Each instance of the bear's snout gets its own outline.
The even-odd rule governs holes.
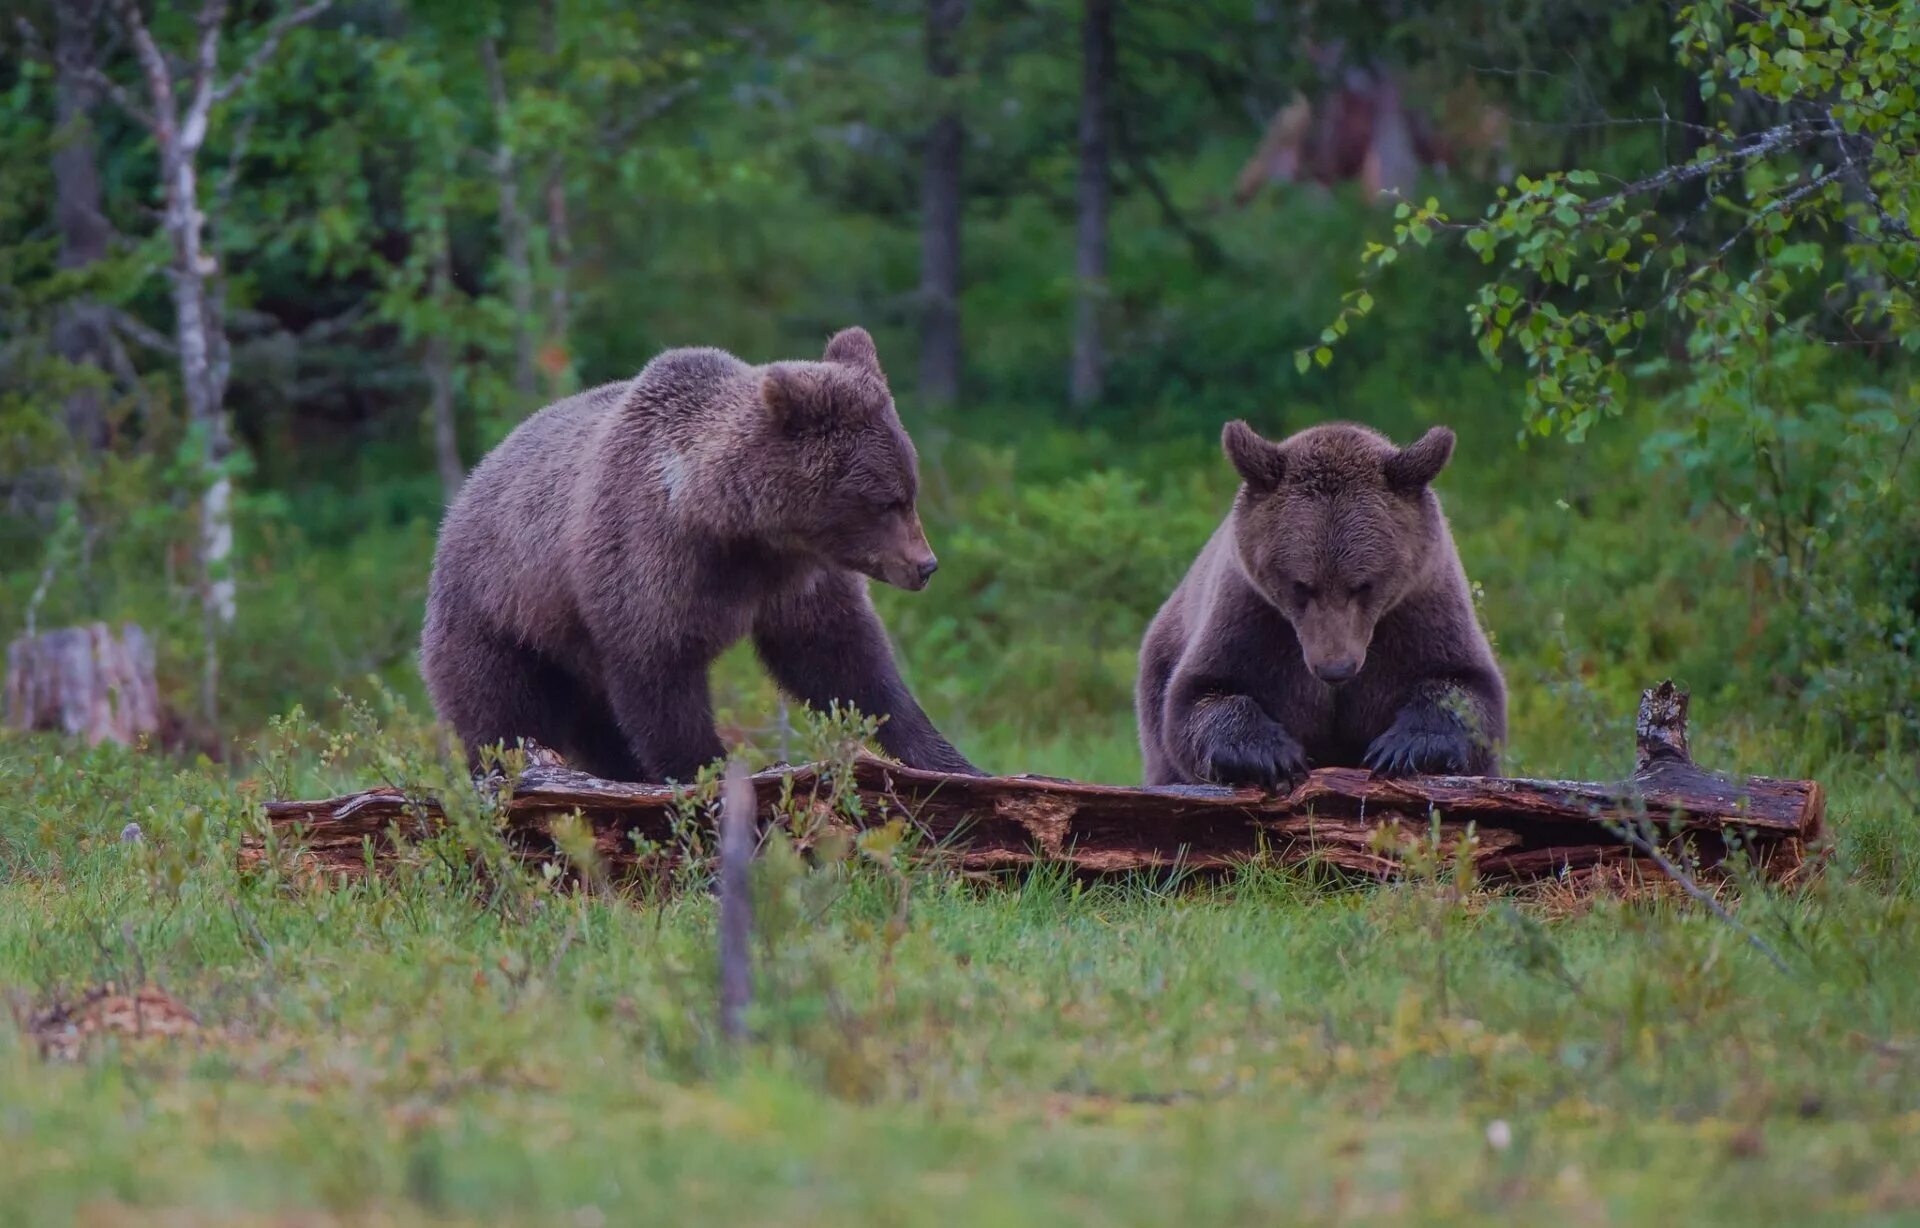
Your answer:
[[[887,559],[861,569],[874,578],[897,588],[909,591],[919,591],[925,588],[938,567],[938,558],[929,551]]]
[[[1319,681],[1330,686],[1338,686],[1355,678],[1365,666],[1374,623],[1361,602],[1318,599],[1310,601],[1291,616],[1307,670]]]
[[[918,591],[925,588],[938,567],[938,560],[929,543],[917,515],[910,511],[889,525],[891,541],[881,548],[876,566],[868,570],[869,574],[895,587],[910,591]]]
[[[925,588],[938,567],[938,558],[929,552],[917,557],[910,556],[904,559],[895,561],[886,566],[882,579],[896,587],[909,591],[918,591]]]
[[[1312,666],[1312,671],[1318,679],[1331,685],[1338,685],[1349,681],[1360,671],[1361,663],[1356,659],[1349,657],[1318,663]]]

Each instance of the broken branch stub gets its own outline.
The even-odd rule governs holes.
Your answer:
[[[1687,725],[1690,693],[1680,689],[1669,679],[1643,692],[1636,720],[1636,770],[1644,773],[1656,760],[1667,759],[1691,764]]]
[[[1218,869],[1261,857],[1285,863],[1314,861],[1365,876],[1388,878],[1404,871],[1408,844],[1436,838],[1441,856],[1465,849],[1484,878],[1511,880],[1554,876],[1637,859],[1634,848],[1618,836],[1623,824],[1654,824],[1691,844],[1695,861],[1710,869],[1738,846],[1769,874],[1795,871],[1824,819],[1824,794],[1816,781],[1736,778],[1702,770],[1685,757],[1685,693],[1662,686],[1638,724],[1661,731],[1632,777],[1612,782],[1441,776],[1385,779],[1356,768],[1321,768],[1285,795],[1205,786],[1131,788],[1030,776],[974,777],[928,772],[873,758],[858,759],[842,780],[821,764],[766,772],[750,778],[756,814],[762,822],[824,813],[837,790],[857,791],[863,825],[907,818],[942,855],[966,870],[997,871],[1053,862],[1094,874],[1175,868]],[[634,841],[670,842],[678,790],[670,786],[611,782],[558,766],[538,765],[525,770],[505,808],[508,834],[530,858],[551,856],[550,819],[579,810],[614,875],[642,870]],[[319,801],[272,801],[265,810],[279,846],[298,847],[313,868],[354,874],[363,867],[363,840],[372,842],[376,866],[396,853],[391,832],[417,833],[438,820],[435,800],[387,788]],[[256,861],[265,856],[263,833],[242,854]]]
[[[719,1002],[720,1031],[726,1042],[737,1043],[746,1038],[745,1015],[751,1003],[751,940],[752,918],[750,866],[757,840],[756,797],[744,765],[737,759],[730,762],[723,782],[719,822],[718,925]]]

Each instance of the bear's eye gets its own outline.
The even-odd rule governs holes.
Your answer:
[[[1374,587],[1371,581],[1354,584],[1350,590],[1350,596],[1356,600],[1363,601],[1371,597]]]
[[[1304,582],[1296,582],[1292,586],[1293,596],[1296,604],[1304,605],[1310,602],[1316,595],[1315,587]]]

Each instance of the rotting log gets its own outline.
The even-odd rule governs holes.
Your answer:
[[[869,757],[855,760],[845,782],[821,764],[775,769],[750,778],[762,822],[780,813],[831,816],[836,789],[850,784],[859,794],[862,825],[904,816],[938,849],[965,870],[996,871],[1055,861],[1086,873],[1225,868],[1260,856],[1283,864],[1310,861],[1381,879],[1402,873],[1415,846],[1451,859],[1464,842],[1481,878],[1496,880],[1536,879],[1637,862],[1638,854],[1620,835],[1629,823],[1686,853],[1690,862],[1709,874],[1739,847],[1766,873],[1783,877],[1797,870],[1824,820],[1824,794],[1818,782],[1724,775],[1698,768],[1687,754],[1686,694],[1667,682],[1644,693],[1636,728],[1637,770],[1617,783],[1440,775],[1388,780],[1355,768],[1321,768],[1284,795],[1206,786],[1131,788],[1036,776],[970,777],[924,771]],[[543,754],[523,771],[504,809],[507,836],[526,857],[553,858],[552,820],[578,812],[591,828],[600,859],[616,881],[642,868],[641,847],[668,843],[686,791],[667,786],[612,782],[574,771]],[[322,800],[267,802],[265,827],[246,840],[242,859],[256,863],[267,857],[267,838],[314,871],[354,874],[393,858],[397,836],[419,836],[442,816],[435,800],[390,787]]]

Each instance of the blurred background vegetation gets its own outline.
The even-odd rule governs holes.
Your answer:
[[[924,461],[927,521],[944,568],[928,593],[879,597],[917,692],[954,741],[987,768],[1135,779],[1130,691],[1139,634],[1226,508],[1233,482],[1216,448],[1221,421],[1243,415],[1271,435],[1342,417],[1406,438],[1440,421],[1462,437],[1441,489],[1514,691],[1515,767],[1571,774],[1623,761],[1634,690],[1670,673],[1694,688],[1708,729],[1762,732],[1776,772],[1855,754],[1910,772],[1920,703],[1912,662],[1920,596],[1913,289],[1912,4],[1344,3],[1261,0],[890,0],[868,4],[566,0],[533,3],[13,0],[0,62],[0,633],[134,619],[155,638],[171,742],[218,755],[296,702],[320,711],[373,678],[418,700],[415,652],[436,523],[464,468],[550,398],[634,373],[662,347],[718,344],[752,361],[812,356],[838,326],[871,328]],[[747,656],[724,661],[717,695],[730,728],[764,744],[775,702]]]

